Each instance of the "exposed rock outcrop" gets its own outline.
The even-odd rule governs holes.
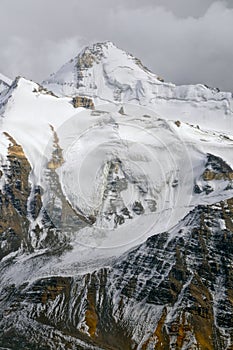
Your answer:
[[[77,96],[73,98],[72,102],[75,108],[82,107],[89,109],[90,109],[94,110],[95,108],[94,104],[92,100],[93,99],[91,99],[87,97]]]

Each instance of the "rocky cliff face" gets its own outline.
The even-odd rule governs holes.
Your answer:
[[[39,279],[32,283],[25,283],[16,287],[13,283],[2,291],[1,310],[1,332],[2,346],[17,349],[23,344],[23,349],[77,349],[163,349],[231,349],[233,340],[232,267],[232,226],[233,198],[210,206],[199,206],[188,215],[172,232],[160,234],[150,238],[147,242],[116,260],[111,266],[80,276],[77,271],[74,277],[51,277]]]
[[[1,252],[0,257],[2,258],[24,246],[30,249],[28,245],[28,239],[29,222],[27,218],[27,202],[30,192],[29,176],[31,169],[30,165],[25,155],[21,146],[17,144],[15,140],[11,136],[6,133],[6,135],[10,142],[6,163],[2,165],[2,171],[1,176],[3,184],[0,195],[1,201],[1,225],[0,227],[1,233],[0,237],[1,241]]]
[[[232,130],[227,134],[191,126],[179,121],[173,122],[160,118],[151,111],[146,111],[113,102],[105,108],[94,107],[92,100],[85,97],[71,96],[62,98],[52,95],[35,83],[18,81],[2,104],[0,182],[0,348],[15,350],[109,349],[116,350],[233,350],[233,176],[232,151],[233,143]],[[104,59],[102,44],[97,46],[97,54],[91,47],[79,56],[78,66],[84,73]],[[131,56],[129,61],[147,74],[147,69]],[[33,111],[42,117],[38,121],[32,120]],[[28,116],[22,122],[17,113]],[[120,88],[116,82],[111,82],[115,89]],[[86,81],[80,77],[79,83]],[[155,84],[163,83],[156,79]]]

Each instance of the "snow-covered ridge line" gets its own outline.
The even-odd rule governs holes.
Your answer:
[[[80,54],[59,69],[57,73],[52,74],[49,78],[44,80],[43,85],[56,94],[60,96],[74,96],[78,95],[91,97],[96,105],[110,102],[116,104],[129,103],[137,105],[145,106],[152,109],[163,118],[168,119],[176,119],[193,124],[197,124],[204,128],[216,130],[221,130],[226,132],[233,131],[233,97],[231,92],[222,92],[215,88],[210,88],[204,84],[175,86],[175,84],[165,82],[155,74],[151,72],[136,58],[122,50],[116,47],[113,43],[106,42],[95,44],[82,50]]]
[[[11,79],[7,78],[7,77],[0,73],[0,94],[4,91],[9,88],[12,83]]]
[[[5,83],[9,86],[12,84],[12,80],[4,75],[0,73],[0,80]]]

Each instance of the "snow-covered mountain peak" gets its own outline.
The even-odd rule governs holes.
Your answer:
[[[95,105],[99,105],[110,102],[118,105],[124,103],[145,106],[152,109],[163,118],[168,119],[179,120],[193,124],[197,124],[206,129],[221,130],[227,132],[233,128],[233,101],[232,94],[227,92],[222,92],[217,89],[213,89],[203,84],[177,86],[171,83],[167,83],[144,67],[140,60],[120,49],[110,42],[104,42],[91,45],[82,50],[80,54],[60,68],[57,73],[53,74],[41,84],[59,96],[84,96],[91,97]]]
[[[139,94],[142,85],[141,81],[155,81],[160,84],[159,78],[144,67],[140,60],[120,49],[111,42],[107,41],[102,43],[97,43],[85,48],[73,59],[60,68],[57,73],[53,74],[47,79],[42,84],[59,95],[71,96],[80,95],[90,96],[96,99],[96,103],[100,104],[103,101],[113,101],[118,102],[122,101],[122,93],[128,96],[130,92],[136,90]]]
[[[91,67],[92,63],[89,61],[90,55],[93,61],[100,63],[102,60],[102,64],[109,63],[111,62],[113,66],[117,66],[128,67],[134,69],[138,69],[138,67],[144,70],[148,73],[148,70],[142,63],[138,58],[136,58],[131,54],[117,47],[113,42],[109,41],[95,43],[92,45],[88,46],[83,49],[77,57],[78,62],[81,67],[82,63],[86,68],[89,64]]]
[[[89,46],[51,77],[43,86],[18,76],[0,95],[0,267],[1,273],[0,296],[0,349],[36,349],[40,350],[75,349],[194,349],[232,349],[232,295],[233,173],[233,95],[200,84],[179,86],[161,81],[136,59],[109,42]]]

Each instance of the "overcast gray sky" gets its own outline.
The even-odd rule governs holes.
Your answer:
[[[116,0],[0,0],[0,72],[12,78],[21,75],[39,82],[55,71],[68,60],[77,54],[82,47],[97,41],[111,40],[117,45],[141,59],[146,66],[166,80],[179,84],[200,82],[226,90],[233,91],[233,0]]]

